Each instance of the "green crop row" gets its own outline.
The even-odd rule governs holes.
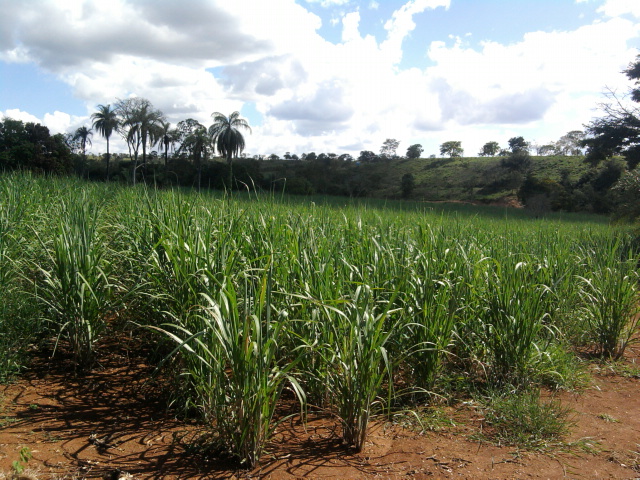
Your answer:
[[[275,410],[285,389],[293,391],[304,413],[319,408],[337,416],[345,443],[363,449],[370,415],[423,404],[448,392],[441,379],[453,376],[497,388],[541,384],[559,387],[572,384],[575,353],[588,350],[609,358],[620,358],[637,326],[638,259],[630,231],[593,218],[569,217],[538,220],[503,210],[439,210],[421,204],[314,201],[266,195],[227,196],[180,191],[160,191],[17,174],[0,176],[0,285],[6,299],[0,307],[0,373],[4,378],[21,364],[27,345],[51,336],[72,351],[78,370],[91,368],[97,342],[106,335],[115,335],[125,319],[136,332],[151,331],[164,356],[158,365],[172,364],[184,405],[199,410],[222,446],[248,465],[256,464],[276,424]]]

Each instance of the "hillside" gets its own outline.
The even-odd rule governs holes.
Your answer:
[[[398,198],[402,195],[401,185],[404,174],[413,174],[415,186],[408,198],[417,200],[440,201],[490,201],[515,194],[525,177],[521,172],[512,172],[501,165],[501,157],[467,157],[461,158],[400,159],[364,164],[346,164],[334,161],[330,162],[277,161],[260,161],[260,171],[266,183],[283,184],[286,177],[286,189],[292,193],[328,193],[381,198]],[[559,182],[564,175],[572,182],[577,181],[588,169],[581,156],[542,156],[531,158],[530,172],[534,177]]]

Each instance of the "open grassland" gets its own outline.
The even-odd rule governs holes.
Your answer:
[[[100,360],[94,347],[100,338],[128,332],[150,341],[149,358],[176,378],[175,403],[198,415],[212,431],[211,440],[249,466],[256,463],[272,433],[283,393],[299,402],[303,413],[320,408],[340,418],[343,440],[357,450],[363,449],[370,416],[410,410],[451,397],[478,393],[502,399],[502,392],[522,392],[523,398],[533,400],[536,387],[571,388],[581,380],[578,351],[614,358],[621,356],[636,327],[638,254],[630,230],[611,226],[600,217],[560,215],[539,220],[515,210],[387,202],[383,203],[254,195],[229,196],[181,191],[161,191],[16,174],[0,176],[0,286],[5,296],[0,308],[0,373],[3,379],[21,369],[29,346],[49,339],[72,353],[78,375]]]

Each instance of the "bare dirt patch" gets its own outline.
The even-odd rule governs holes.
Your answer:
[[[640,409],[638,348],[631,348],[623,365],[614,368],[593,366],[593,385],[579,393],[561,393],[560,400],[574,410],[574,426],[565,442],[583,446],[559,448],[547,453],[522,452],[512,447],[490,445],[470,439],[483,427],[482,417],[472,406],[464,405],[446,410],[456,426],[422,434],[384,421],[373,422],[364,452],[355,454],[340,443],[338,423],[328,415],[312,414],[304,425],[297,416],[282,423],[259,466],[251,471],[241,469],[225,458],[201,455],[188,449],[186,440],[197,434],[197,425],[177,419],[166,406],[161,386],[147,381],[153,369],[129,351],[126,340],[104,344],[101,348],[101,363],[88,375],[75,377],[67,360],[58,356],[52,361],[44,354],[19,381],[2,388],[0,395],[0,472],[10,473],[12,462],[20,459],[20,450],[27,447],[32,455],[26,466],[40,472],[38,478],[126,478],[125,472],[138,479],[270,478],[275,479],[315,478],[330,479],[389,478],[453,478],[484,479],[537,478],[640,478]]]

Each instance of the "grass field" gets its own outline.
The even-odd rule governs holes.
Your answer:
[[[25,366],[28,347],[50,338],[72,350],[79,374],[97,360],[93,346],[102,337],[125,331],[152,339],[155,362],[177,376],[179,403],[198,414],[214,430],[217,441],[248,466],[257,463],[275,425],[275,410],[285,390],[300,402],[302,410],[322,408],[340,418],[344,441],[359,450],[364,446],[367,425],[372,415],[410,409],[449,397],[477,392],[529,392],[538,387],[571,388],[579,379],[578,351],[616,358],[622,354],[637,325],[637,254],[634,237],[628,228],[611,226],[601,217],[558,215],[536,220],[522,211],[499,208],[262,195],[235,195],[154,190],[17,174],[0,176],[0,283],[5,299],[0,308],[0,375],[4,380]]]

